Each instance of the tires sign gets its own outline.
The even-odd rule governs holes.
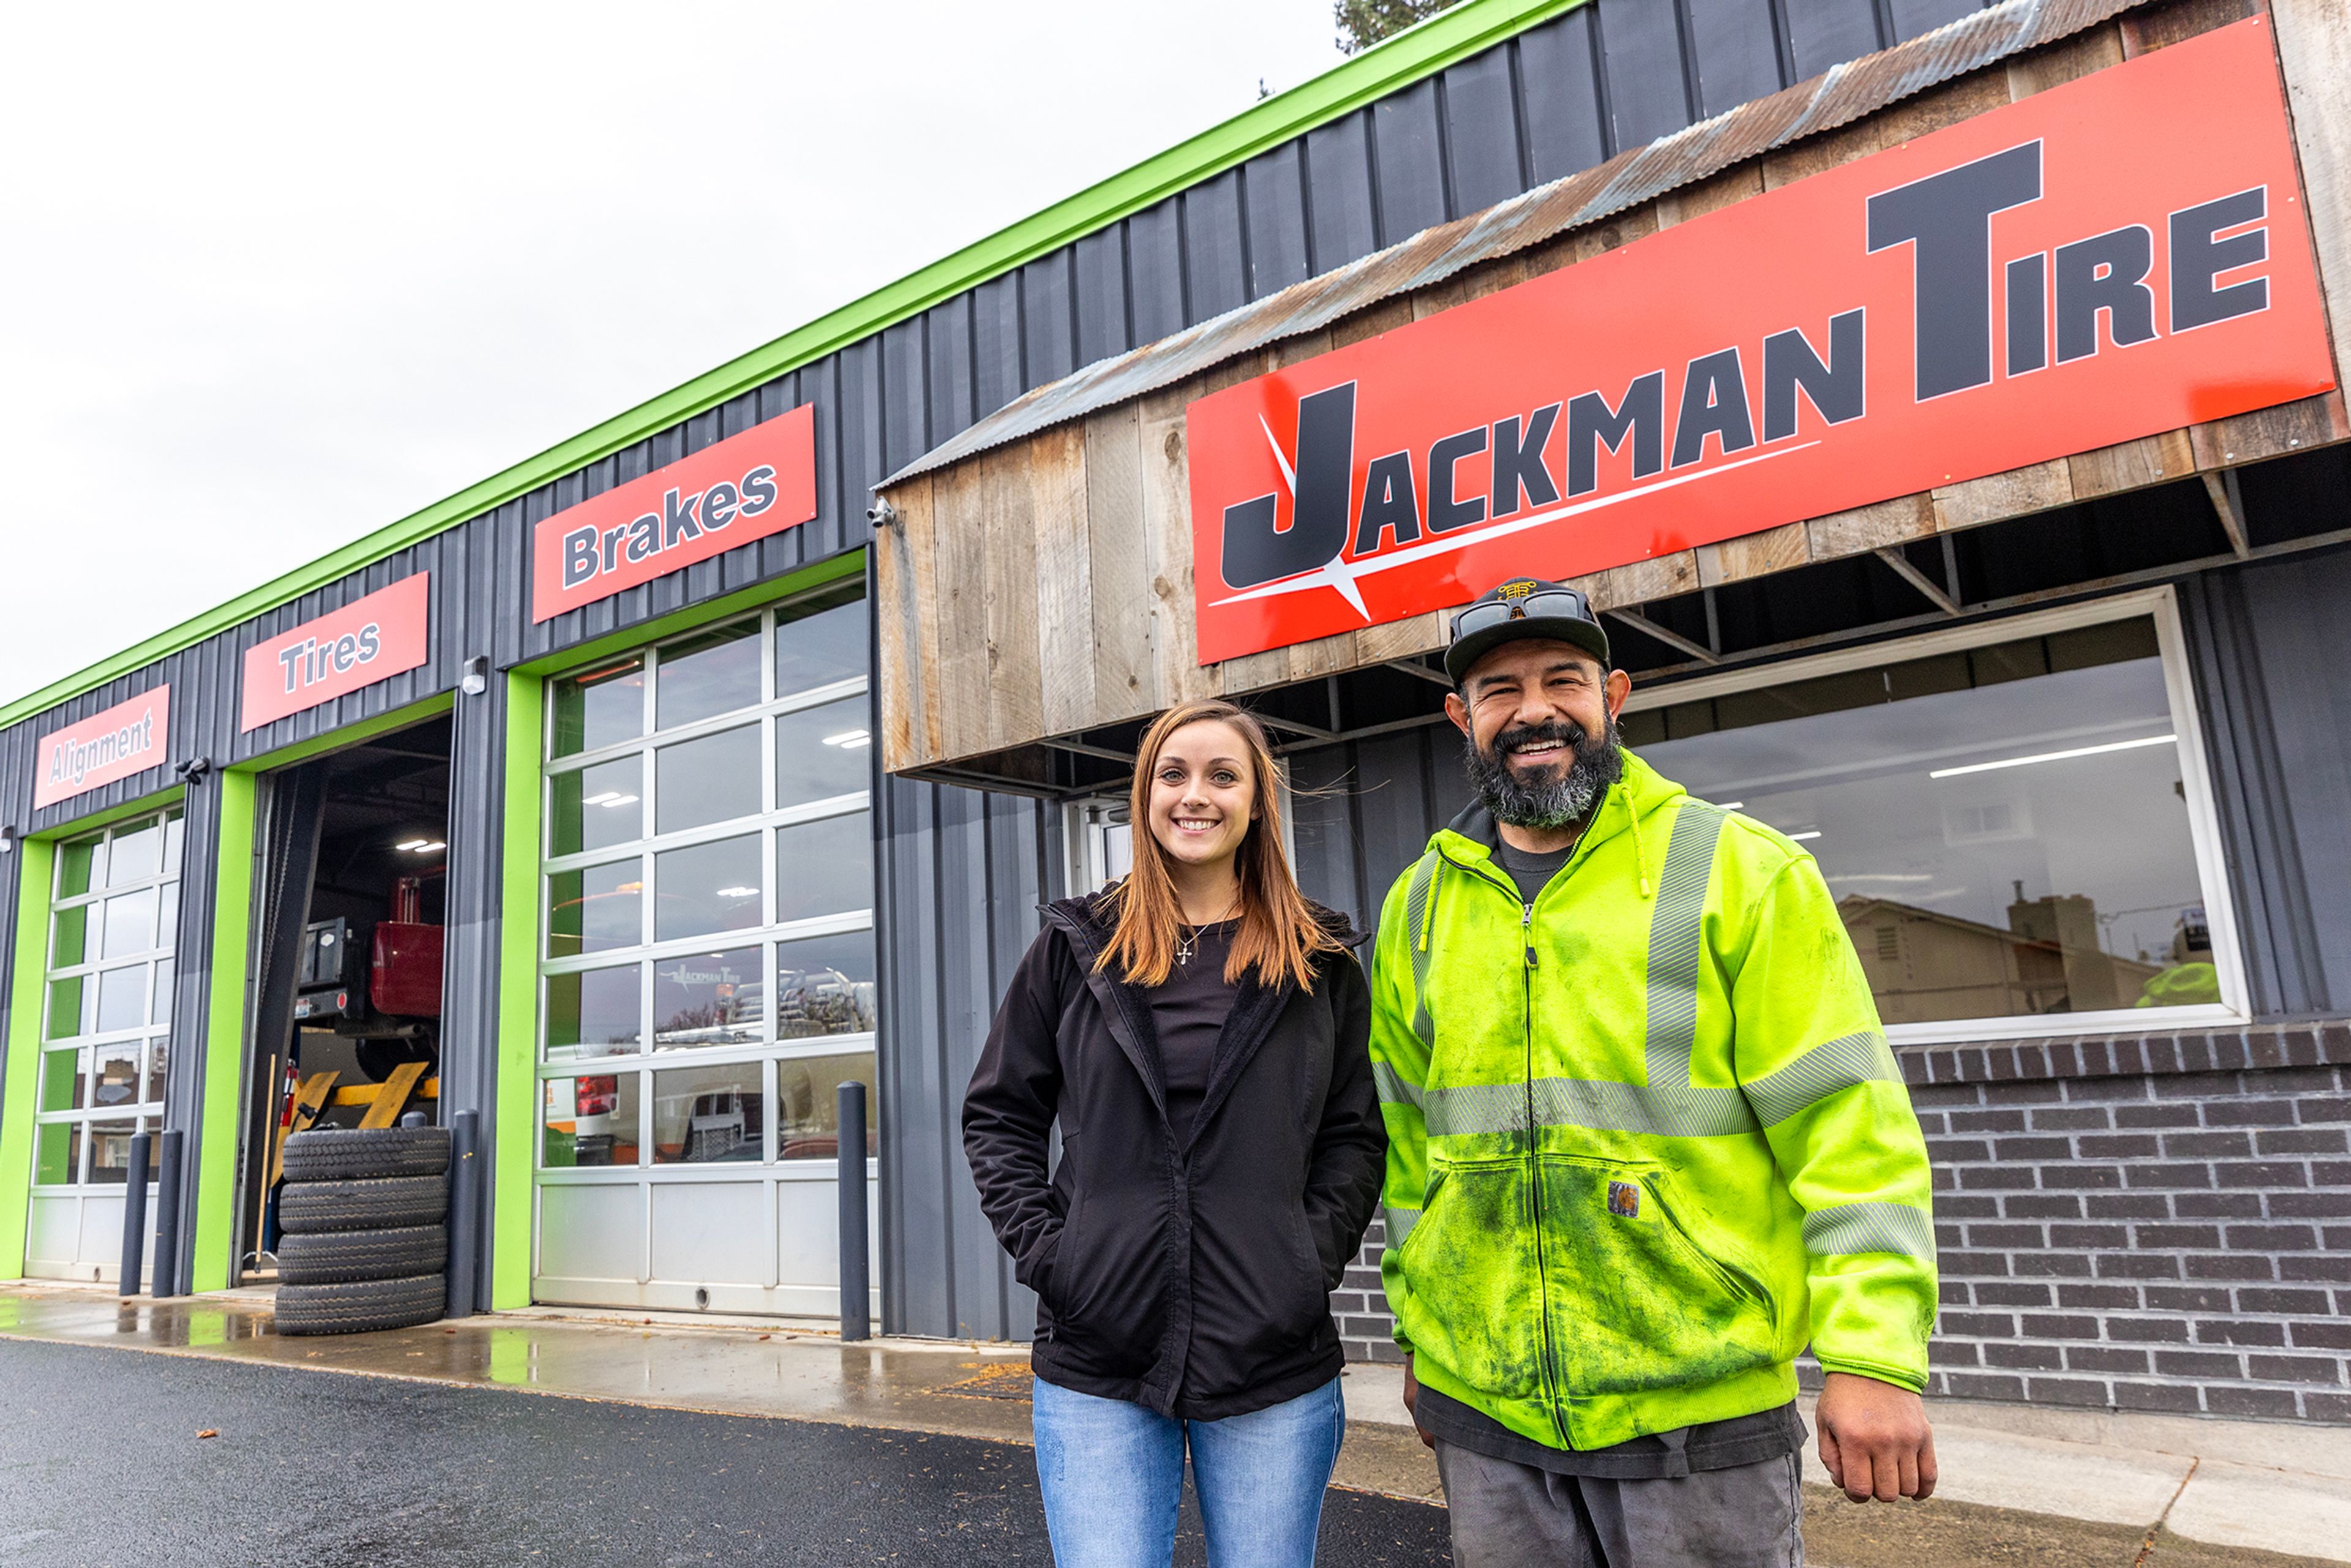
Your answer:
[[[244,655],[240,717],[242,734],[423,664],[428,657],[429,572],[419,572],[251,647]]]
[[[2269,24],[2258,17],[2203,35],[1191,403],[1187,422],[1199,659],[1207,664],[1463,603],[1508,575],[1564,579],[2316,394],[2335,383]]]

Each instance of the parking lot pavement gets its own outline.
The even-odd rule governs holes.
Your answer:
[[[542,1418],[573,1470],[541,1475],[488,1450],[482,1469],[405,1482],[372,1512],[343,1500],[354,1479],[337,1471],[334,1518],[385,1519],[414,1532],[482,1510],[534,1521],[504,1557],[414,1555],[415,1562],[688,1562],[729,1560],[720,1537],[789,1543],[782,1562],[955,1562],[973,1541],[990,1542],[991,1562],[1047,1562],[1028,1449],[1029,1378],[1022,1347],[899,1340],[848,1344],[810,1322],[528,1310],[389,1333],[324,1339],[278,1339],[265,1291],[154,1302],[73,1287],[0,1285],[0,1398],[10,1395],[20,1341],[94,1351],[116,1409],[139,1416],[142,1378],[167,1387],[188,1363],[225,1363],[314,1390],[258,1418],[289,1431],[350,1406],[322,1430],[340,1440],[434,1450],[402,1463],[434,1467],[465,1445],[410,1437],[443,1422],[434,1391],[569,1408]],[[1806,1487],[1808,1556],[1822,1568],[2013,1563],[2040,1568],[2262,1568],[2351,1561],[2351,1429],[1947,1403],[1934,1407],[1945,1479],[1930,1504],[1855,1507],[1822,1484]],[[1345,1384],[1350,1416],[1322,1560],[1342,1565],[1443,1562],[1444,1516],[1434,1463],[1403,1421],[1396,1370],[1353,1365]],[[238,1533],[214,1538],[276,1563],[375,1561],[312,1543],[293,1560],[263,1548],[287,1542],[283,1511],[323,1506],[307,1492],[294,1501],[241,1505]],[[758,1451],[715,1474],[772,1469],[769,1493],[693,1481],[695,1444],[745,1431],[768,1437],[724,1438]],[[68,1401],[50,1425],[16,1423],[0,1441],[0,1466],[50,1464],[45,1432],[61,1421],[105,1452],[103,1433]],[[100,1558],[26,1535],[0,1508],[0,1568],[20,1562],[171,1562],[150,1552]],[[71,1527],[102,1532],[113,1490],[55,1492]],[[713,1544],[652,1556],[664,1530],[704,1532]],[[893,1537],[872,1537],[841,1497],[867,1500]],[[489,1479],[526,1480],[470,1503]],[[638,1434],[617,1448],[591,1440],[596,1432]],[[16,1469],[3,1469],[0,1500],[13,1504]],[[678,1507],[716,1509],[664,1524]],[[495,1431],[526,1418],[502,1409]],[[449,1551],[475,1549],[461,1530]],[[363,1414],[397,1411],[366,1428]]]
[[[13,1416],[0,1430],[0,1563],[138,1568],[366,1565],[792,1563],[1050,1564],[1050,1560],[1029,1450],[1002,1441],[769,1417],[747,1417],[407,1380],[349,1376],[211,1358],[14,1340],[0,1343],[0,1392]],[[1325,1562],[1416,1568],[1447,1562],[1443,1511],[1423,1502],[1334,1490],[1324,1513]],[[1188,1507],[1177,1563],[1205,1563],[1196,1520]]]

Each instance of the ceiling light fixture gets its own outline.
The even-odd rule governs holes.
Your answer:
[[[2176,734],[2167,733],[2162,735],[1933,770],[1928,775],[1932,780],[2015,767],[2104,754],[2176,742]]]
[[[397,843],[394,847],[396,851],[406,852],[417,851],[425,847],[431,841],[424,838],[417,838]]]
[[[821,744],[851,750],[870,745],[870,732],[863,728],[858,728],[822,737]]]
[[[716,889],[716,895],[723,897],[750,897],[758,895],[760,889],[749,886],[732,886]]]

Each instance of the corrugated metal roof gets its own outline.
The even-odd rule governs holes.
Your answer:
[[[1745,105],[1468,217],[1427,229],[1389,248],[1034,390],[891,476],[885,487],[1170,385],[1279,340],[1321,330],[1384,299],[1426,288],[1473,265],[1493,260],[1632,209],[1774,149],[1860,120],[1929,88],[2100,23],[2131,7],[2137,0],[2007,0],[1903,45],[1834,68],[1816,78]]]

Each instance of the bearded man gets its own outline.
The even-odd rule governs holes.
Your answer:
[[[1616,720],[1631,687],[1582,593],[1524,577],[1499,585],[1456,616],[1446,666],[1457,688],[1446,700],[1479,800],[1434,837],[1385,900],[1374,957],[1372,1051],[1389,1136],[1383,1278],[1406,1360],[1405,1400],[1441,1468],[1460,1566],[1802,1563],[1795,1361],[1808,1343],[1826,1375],[1816,1411],[1822,1460],[1855,1501],[1929,1496],[1937,1469],[1920,1396],[1937,1296],[1928,1163],[1920,1132],[1861,968],[1820,870],[1803,848],[1753,819],[1695,800],[1620,746]]]

